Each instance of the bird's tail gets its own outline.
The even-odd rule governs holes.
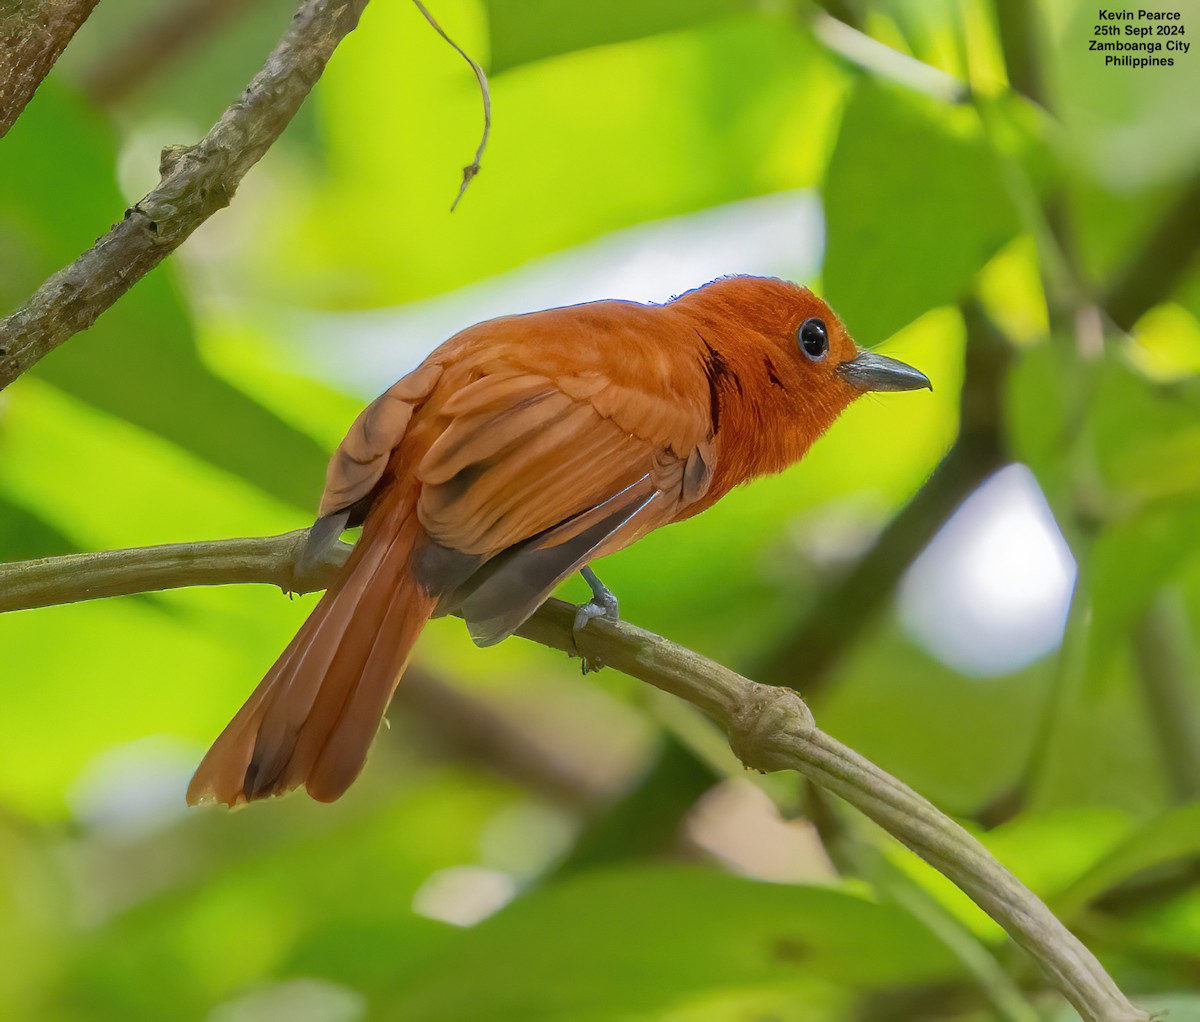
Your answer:
[[[421,531],[410,501],[390,503],[366,523],[363,536],[341,572],[287,648],[205,756],[188,787],[188,803],[219,802],[232,806],[286,792],[302,784],[317,801],[334,801],[358,776],[416,638],[433,612],[437,600],[414,579],[409,565]]]

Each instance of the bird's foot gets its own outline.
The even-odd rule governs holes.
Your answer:
[[[579,635],[591,619],[600,618],[612,621],[619,621],[619,603],[617,597],[604,585],[590,568],[585,566],[580,572],[592,592],[592,600],[577,607],[572,629],[576,654],[581,658],[583,674],[598,671],[604,666],[603,661],[594,656],[589,656],[580,650]]]

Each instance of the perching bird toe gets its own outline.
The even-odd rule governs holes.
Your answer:
[[[595,602],[578,605],[572,627],[572,631],[575,653],[581,660],[581,670],[584,675],[598,671],[605,665],[597,656],[590,656],[581,650],[580,641],[580,635],[582,631],[593,618],[609,618],[606,608]]]
[[[582,662],[582,674],[600,670],[604,665],[600,659],[594,656],[590,657],[582,652],[579,645],[579,634],[593,618],[601,618],[612,621],[619,621],[619,600],[599,579],[589,567],[585,566],[579,570],[592,592],[592,600],[578,606],[572,628],[576,651]]]

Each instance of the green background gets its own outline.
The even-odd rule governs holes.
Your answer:
[[[1095,950],[1136,1003],[1200,1020],[1200,719],[1200,543],[1200,199],[1200,54],[1177,55],[1175,68],[1107,69],[1087,50],[1095,6],[1069,0],[842,0],[822,7],[797,0],[436,0],[434,14],[489,71],[495,120],[482,171],[453,216],[447,209],[478,140],[481,101],[471,72],[407,3],[374,1],[283,138],[247,176],[234,201],[112,309],[0,396],[0,559],[280,532],[310,523],[328,454],[365,400],[445,338],[416,331],[422,311],[451,319],[480,285],[503,313],[517,274],[586,273],[592,242],[628,229],[771,201],[809,201],[825,223],[776,262],[826,295],[857,338],[920,366],[936,392],[859,401],[798,468],[738,492],[698,520],[657,533],[602,565],[629,619],[757,677],[799,687],[824,727],[963,820]],[[292,797],[237,813],[183,809],[187,774],[316,600],[249,586],[189,590],[9,614],[0,619],[0,1018],[26,1020],[603,1020],[673,1022],[1072,1018],[1028,960],[951,885],[853,814],[788,777],[748,777],[691,712],[610,671],[582,679],[574,662],[517,640],[476,651],[454,619],[431,624],[362,779],[332,807]],[[220,23],[121,98],[103,97],[96,82],[167,5],[102,3],[0,148],[0,307],[13,308],[154,185],[159,147],[197,139],[248,81],[287,23],[292,3],[264,0]],[[944,665],[902,627],[893,590],[908,561],[974,486],[1009,461],[1030,466],[1080,569],[1063,649],[1018,670],[980,679]],[[1144,280],[1120,310],[1109,299],[1131,265]],[[1200,4],[1179,0],[1186,28],[1200,44]],[[845,574],[864,549],[870,570],[856,590]],[[997,962],[1001,979],[980,979],[979,953]]]

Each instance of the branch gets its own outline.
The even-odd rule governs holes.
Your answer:
[[[351,549],[347,544],[336,544],[329,557],[301,577],[295,568],[307,537],[307,529],[273,537],[168,545],[96,553],[69,555],[0,565],[0,613],[126,595],[200,585],[263,583],[275,585],[285,592],[301,594],[325,589]]]
[[[794,770],[849,802],[953,881],[1038,961],[1051,980],[1087,1022],[1150,1022],[1150,1016],[1132,1007],[1092,954],[1053,914],[973,837],[911,789],[817,728],[805,703],[790,689],[761,685],[668,640],[625,623],[594,620],[580,636],[581,653],[694,704],[727,733],[731,748],[748,767],[761,771]],[[246,539],[118,551],[0,565],[0,611],[200,584],[259,582],[297,591],[315,588],[332,577],[348,548],[340,545],[305,578],[296,577],[295,560],[304,532],[258,540]],[[523,637],[555,649],[575,653],[574,606],[551,599],[517,633]]]
[[[267,582],[287,593],[301,594],[323,590],[350,552],[349,545],[338,544],[327,559],[302,576],[296,573],[297,560],[307,540],[307,529],[268,538],[160,546],[95,554],[70,555],[14,564],[0,564],[0,613],[188,586]],[[430,673],[411,666],[395,701],[424,723],[423,733],[436,735],[436,740],[452,754],[500,773],[560,804],[575,807],[596,805],[608,794],[602,781],[554,749],[532,745],[533,737],[489,705],[440,681]]]
[[[900,905],[958,958],[1002,1022],[1039,1022],[1040,1016],[989,948],[924,886],[886,856],[876,844],[863,839],[841,819],[823,790],[810,782],[805,783],[806,815],[815,828],[839,875],[866,879],[886,899]],[[918,986],[906,992],[910,1002],[931,997],[943,1001],[944,982],[933,986]],[[895,990],[887,990],[882,995],[882,1011],[875,1016],[863,1011],[861,1016],[896,1019]],[[908,1017],[924,1017],[934,1012],[909,1011]]]
[[[696,705],[728,734],[732,750],[748,767],[764,772],[792,769],[849,802],[955,883],[1029,952],[1086,1022],[1149,1022],[1149,1016],[1131,1006],[1092,954],[1054,916],[973,837],[911,789],[817,728],[806,705],[793,690],[755,683],[702,656],[628,624],[592,621],[581,637],[582,653]],[[541,644],[572,652],[573,606],[551,600],[517,633]]]
[[[0,390],[64,341],[87,327],[148,272],[184,242],[205,220],[229,203],[241,179],[282,133],[320,76],[339,42],[354,28],[368,0],[303,0],[286,33],[255,78],[200,142],[191,147],[169,147],[162,152],[159,185],[125,213],[124,219],[67,267],[50,277],[21,309],[0,322]]]
[[[16,121],[77,30],[91,13],[98,0],[35,0],[31,3],[19,3],[0,19],[0,139],[4,136]]]

